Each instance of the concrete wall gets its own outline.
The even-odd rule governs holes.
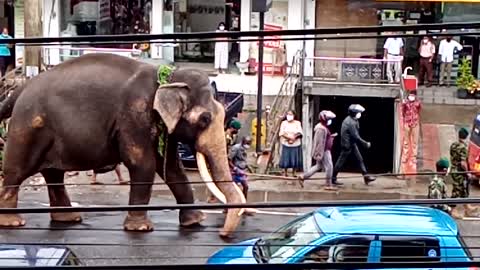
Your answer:
[[[479,112],[480,106],[468,106],[458,105],[436,104],[423,104],[421,119],[422,123],[439,124],[459,124],[468,126],[472,125],[476,114]]]

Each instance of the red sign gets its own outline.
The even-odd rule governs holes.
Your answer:
[[[281,47],[281,41],[280,41],[278,36],[268,36],[270,37],[266,37],[267,41],[264,41],[264,47],[267,48],[277,49]],[[282,27],[280,26],[269,24],[265,24],[264,30],[267,31],[283,30],[282,29]],[[259,43],[257,40],[257,45],[258,47]]]

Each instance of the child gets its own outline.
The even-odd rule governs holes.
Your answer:
[[[433,178],[430,183],[428,189],[428,199],[443,199],[447,198],[447,186],[445,182],[445,178],[448,172],[449,168],[449,161],[443,158],[438,160],[436,164],[436,170],[438,174],[433,176]],[[444,211],[450,213],[451,209],[448,205],[444,204],[438,205],[440,204],[437,204],[430,206]]]

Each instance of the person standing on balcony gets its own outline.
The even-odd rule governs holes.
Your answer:
[[[451,36],[447,36],[446,38],[441,41],[439,46],[440,64],[440,71],[439,86],[445,86],[445,77],[447,78],[446,83],[447,88],[450,84],[451,78],[452,62],[453,64],[455,50],[460,51],[463,49],[462,45],[457,42],[458,41],[453,40]]]
[[[325,110],[320,112],[319,117],[319,123],[315,126],[314,131],[314,138],[312,150],[312,157],[315,161],[315,165],[311,167],[309,171],[302,176],[299,176],[300,184],[302,188],[304,185],[304,180],[308,179],[323,168],[326,174],[326,183],[325,190],[336,190],[337,188],[332,184],[332,180],[333,164],[332,159],[331,150],[333,146],[333,141],[337,134],[332,134],[329,128],[332,121],[336,116],[333,112]]]
[[[229,43],[224,41],[228,39],[226,38],[217,38],[217,42],[215,44],[215,55],[214,62],[215,69],[217,69],[219,73],[226,73],[228,66],[229,47]],[[224,22],[220,22],[217,28],[216,32],[226,32],[225,28],[225,24]]]
[[[358,120],[360,119],[362,114],[365,110],[365,108],[358,104],[351,104],[348,109],[348,115],[342,123],[341,130],[341,152],[339,157],[335,165],[332,176],[332,183],[335,185],[342,185],[344,184],[337,181],[337,176],[339,172],[343,167],[349,156],[353,153],[364,177],[364,182],[367,186],[371,182],[376,181],[375,177],[367,176],[367,170],[365,165],[361,154],[358,147],[359,144],[368,149],[371,147],[371,143],[366,141],[360,137],[359,133],[359,129],[360,129]]]
[[[279,165],[280,168],[284,169],[284,176],[288,176],[288,169],[292,168],[294,177],[296,176],[296,172],[303,169],[303,160],[301,140],[303,133],[302,127],[300,121],[295,120],[295,115],[293,111],[288,111],[286,115],[286,119],[281,123],[280,130],[279,134],[282,147]]]
[[[387,76],[390,84],[394,82],[399,84],[401,73],[402,63],[404,52],[404,43],[402,39],[397,37],[390,37],[385,41],[384,48],[384,57],[387,61]],[[392,67],[395,73],[395,79],[393,76],[392,71]]]
[[[6,74],[7,69],[8,65],[8,61],[11,55],[10,51],[10,47],[12,47],[12,45],[6,44],[0,44],[0,69],[1,75],[0,77],[4,77]],[[0,34],[0,39],[12,39],[12,38],[8,33],[8,28],[4,27],[1,36]]]
[[[433,44],[428,36],[425,36],[422,41],[419,47],[420,61],[419,80],[419,84],[423,86],[424,82],[425,72],[427,76],[427,87],[431,87],[433,79],[433,61],[435,54],[436,49],[434,44]]]
[[[417,91],[414,90],[409,92],[407,99],[402,102],[402,112],[403,122],[404,136],[403,141],[402,162],[404,166],[408,164],[416,164],[417,160],[417,154],[418,148],[417,146],[419,130],[420,130],[420,120],[421,104],[417,97]]]

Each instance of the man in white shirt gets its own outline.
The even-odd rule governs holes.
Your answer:
[[[452,65],[454,59],[454,55],[455,49],[460,52],[463,48],[463,46],[457,42],[458,41],[453,40],[451,36],[448,36],[440,42],[438,55],[440,55],[440,72],[439,85],[445,85],[445,81],[444,78],[447,77],[446,84],[448,87],[450,84]]]
[[[387,75],[389,83],[393,83],[394,79],[393,80],[392,68],[393,66],[395,73],[395,82],[399,84],[401,73],[402,73],[401,68],[404,52],[404,43],[401,38],[393,37],[395,38],[390,37],[385,41],[384,48],[384,59],[388,60],[387,65]]]

